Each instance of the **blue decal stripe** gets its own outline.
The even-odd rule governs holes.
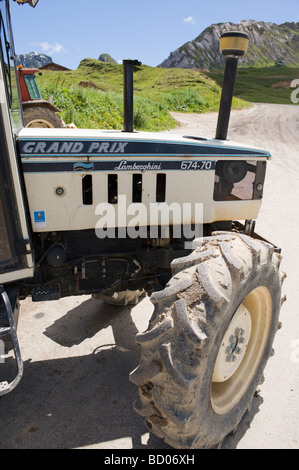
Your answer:
[[[116,171],[120,172],[133,171],[137,171],[141,172],[148,171],[167,171],[172,170],[183,171],[214,170],[216,162],[211,160],[200,160],[184,161],[176,160],[172,161],[166,160],[142,161],[135,160],[135,161],[123,159],[119,161],[106,161],[94,162],[86,165],[76,162],[34,162],[22,161],[24,173],[43,173],[83,171],[84,172],[92,170],[93,171]]]

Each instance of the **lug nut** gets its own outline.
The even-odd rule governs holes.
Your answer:
[[[229,362],[234,362],[238,359],[237,358],[234,354],[230,354],[226,357],[226,361]]]

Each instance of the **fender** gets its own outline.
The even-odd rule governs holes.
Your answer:
[[[63,112],[62,110],[58,108],[53,104],[48,101],[44,100],[35,100],[33,101],[28,101],[22,102],[22,105],[24,109],[30,107],[38,106],[47,108],[55,112]]]

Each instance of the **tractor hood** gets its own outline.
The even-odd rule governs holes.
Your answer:
[[[214,160],[225,158],[234,158],[259,159],[266,160],[271,157],[270,153],[263,149],[251,146],[246,146],[239,143],[214,139],[189,136],[171,136],[167,133],[141,132],[128,133],[120,130],[76,129],[66,129],[22,128],[18,134],[18,140],[22,157],[37,156],[49,157],[50,155],[70,157],[74,155],[87,158],[93,156],[114,156],[131,157],[170,158],[193,157],[210,158]]]

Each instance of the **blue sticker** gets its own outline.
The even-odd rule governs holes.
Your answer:
[[[34,211],[34,222],[37,223],[41,223],[41,222],[45,223],[45,211]]]

